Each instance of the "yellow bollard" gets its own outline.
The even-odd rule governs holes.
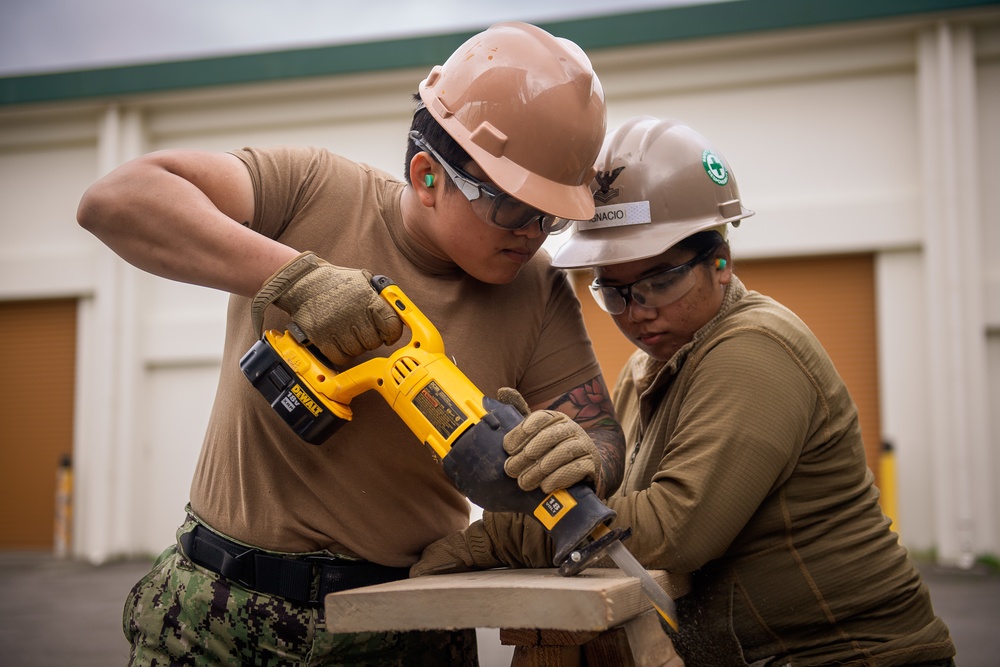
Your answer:
[[[70,456],[65,455],[60,460],[57,470],[55,508],[54,543],[54,554],[56,558],[66,558],[71,554],[72,534],[72,510],[73,476]]]

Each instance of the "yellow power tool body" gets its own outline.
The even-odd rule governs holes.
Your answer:
[[[525,419],[514,407],[485,396],[445,354],[443,339],[431,323],[394,282],[384,276],[374,276],[372,286],[398,314],[411,331],[411,342],[385,357],[377,357],[340,372],[331,369],[294,323],[284,332],[270,330],[242,357],[239,367],[277,413],[304,441],[319,445],[326,441],[341,425],[352,418],[351,399],[367,391],[376,390],[418,438],[435,452],[457,489],[482,508],[498,512],[516,512],[534,516],[546,530],[554,544],[554,564],[564,576],[576,574],[606,553],[641,579],[648,596],[669,624],[676,628],[672,602],[620,543],[631,532],[607,527],[617,514],[600,500],[589,486],[581,484],[547,494],[538,489],[526,492],[503,470],[506,457],[502,438]]]
[[[549,494],[523,491],[504,470],[503,436],[524,419],[515,408],[485,396],[446,355],[441,334],[395,283],[381,275],[372,279],[373,287],[394,309],[411,331],[411,342],[385,357],[373,358],[338,373],[321,361],[322,356],[292,324],[285,333],[270,329],[240,361],[241,370],[271,404],[273,408],[305,441],[320,445],[346,421],[352,419],[351,399],[369,390],[378,391],[420,441],[433,449],[456,487],[478,506],[493,511],[513,511],[533,515],[545,528],[555,543],[555,565],[563,563],[575,548],[587,542],[591,532],[610,523],[617,514],[601,502],[590,487],[581,484]]]

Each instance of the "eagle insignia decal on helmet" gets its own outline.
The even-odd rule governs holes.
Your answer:
[[[619,189],[615,188],[611,190],[610,186],[616,179],[620,173],[625,167],[621,166],[611,171],[598,171],[595,178],[600,186],[598,191],[594,193],[594,200],[602,203],[606,203],[619,195]]]

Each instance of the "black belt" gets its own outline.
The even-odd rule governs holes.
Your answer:
[[[300,604],[322,605],[326,595],[335,592],[408,578],[409,568],[388,567],[364,561],[357,561],[327,556],[279,556],[233,542],[197,524],[193,530],[180,536],[180,543],[185,556],[193,562],[249,589],[260,593],[279,596]]]

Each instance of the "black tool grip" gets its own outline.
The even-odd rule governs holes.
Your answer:
[[[484,406],[489,412],[477,423],[456,440],[443,462],[443,467],[458,489],[472,501],[486,510],[498,512],[516,512],[534,516],[534,512],[549,496],[538,489],[528,492],[521,490],[516,480],[505,473],[504,464],[508,456],[503,447],[503,436],[523,421],[523,416],[512,406],[484,396]],[[559,566],[577,546],[585,542],[592,531],[601,525],[610,523],[617,514],[601,502],[589,486],[577,484],[567,490],[577,504],[558,520],[551,529],[547,529],[555,548],[554,565]],[[562,508],[551,504],[559,502],[552,498],[545,506],[553,516]]]

